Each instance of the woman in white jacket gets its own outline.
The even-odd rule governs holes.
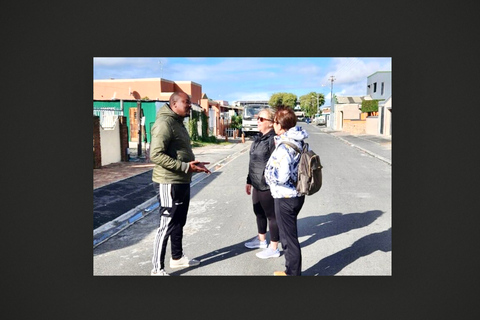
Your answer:
[[[298,240],[297,225],[297,217],[304,203],[305,196],[300,194],[296,190],[296,183],[298,175],[298,167],[300,156],[292,147],[282,143],[282,141],[287,141],[296,145],[301,150],[303,149],[304,139],[308,137],[308,133],[300,127],[296,126],[296,116],[291,108],[281,106],[277,108],[274,119],[274,130],[277,135],[275,138],[275,148],[266,165],[265,174],[266,183],[270,186],[270,190],[274,200],[274,205],[275,213],[280,234],[280,240],[285,256],[285,271],[276,271],[274,275],[300,276],[302,259],[300,245]]]

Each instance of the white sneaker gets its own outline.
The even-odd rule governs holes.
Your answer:
[[[157,271],[153,270],[151,271],[151,275],[154,276],[169,276],[169,274],[163,269],[161,269]]]
[[[253,249],[258,248],[267,248],[267,242],[266,240],[262,241],[259,240],[258,236],[257,236],[250,241],[249,241],[244,244],[247,248]]]
[[[187,267],[196,266],[200,264],[200,261],[193,259],[189,260],[185,255],[181,258],[177,260],[172,260],[174,259],[170,258],[170,267],[173,268]]]
[[[275,258],[279,257],[280,256],[280,252],[277,247],[275,250],[269,247],[268,248],[260,252],[256,253],[256,256],[262,259]]]

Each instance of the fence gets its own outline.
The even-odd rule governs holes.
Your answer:
[[[237,138],[240,134],[241,136],[240,130],[237,129],[227,128],[226,127],[225,132],[226,137],[230,137]]]
[[[100,126],[105,130],[114,130],[119,116],[123,116],[123,110],[115,108],[105,107],[107,108],[94,108],[93,110],[93,114],[94,116],[98,116],[100,121]]]

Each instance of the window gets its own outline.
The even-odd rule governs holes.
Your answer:
[[[377,83],[376,82],[372,85],[374,85],[373,92],[375,93],[377,90]]]
[[[381,85],[381,95],[384,95],[384,82],[382,82]]]

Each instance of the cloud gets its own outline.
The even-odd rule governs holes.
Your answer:
[[[328,72],[326,74],[322,79],[322,85],[330,85],[330,79],[333,75],[335,79],[334,81],[337,85],[344,84],[351,84],[361,82],[366,82],[367,77],[378,71],[391,71],[391,58],[334,58]]]
[[[263,101],[267,101],[270,99],[271,93],[267,92],[234,92],[228,95],[228,96],[230,100],[226,99],[230,102],[233,101],[258,100]]]
[[[188,79],[197,82],[205,80],[220,82],[233,81],[246,81],[256,79],[266,79],[274,77],[275,73],[267,70],[275,67],[267,63],[263,62],[259,59],[253,58],[227,58],[225,59],[220,59],[206,60],[205,63],[197,63],[193,64],[189,63],[174,63],[168,66],[168,70],[171,72],[172,78],[186,80]],[[199,61],[204,61],[203,59]]]
[[[127,79],[142,78],[156,78],[160,77],[175,81],[193,81],[202,85],[202,91],[214,99],[235,100],[268,100],[272,93],[279,92],[290,92],[295,94],[299,97],[313,91],[322,93],[329,96],[331,87],[330,76],[334,75],[333,92],[339,95],[365,95],[367,77],[378,71],[391,71],[391,58],[251,58],[222,58],[200,57],[179,58],[101,57],[94,57],[94,79],[123,78]]]

